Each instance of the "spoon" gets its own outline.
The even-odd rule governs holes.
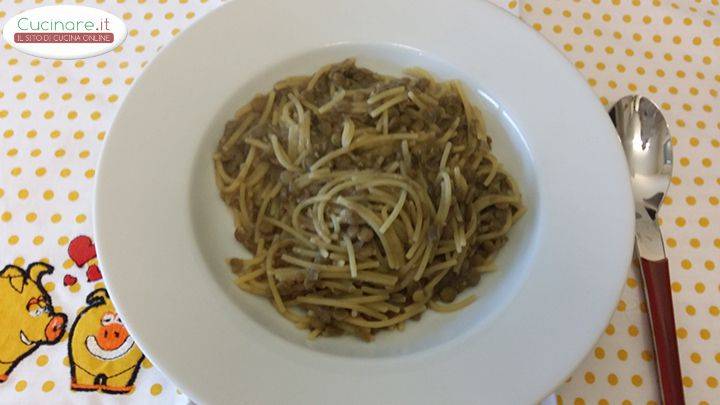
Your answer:
[[[662,401],[665,405],[677,405],[684,404],[684,398],[670,285],[669,268],[663,244],[663,240],[657,220],[657,216],[670,183],[673,161],[671,140],[667,123],[658,107],[647,98],[635,94],[621,99],[612,107],[609,113],[618,133],[628,162],[635,205],[636,233],[636,254],[639,260],[651,326]]]

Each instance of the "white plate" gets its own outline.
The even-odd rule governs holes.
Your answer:
[[[141,348],[189,396],[199,402],[261,404],[350,404],[530,403],[543,397],[575,367],[602,331],[617,300],[631,254],[633,221],[631,197],[624,158],[606,113],[576,71],[535,32],[494,6],[474,0],[380,0],[358,1],[314,0],[292,1],[245,0],[228,3],[189,28],[149,65],[126,99],[110,131],[100,165],[95,210],[98,251],[113,299]],[[312,72],[323,64],[355,55],[359,64],[396,75],[402,67],[421,66],[444,78],[461,78],[484,111],[497,155],[520,183],[528,209],[499,258],[500,271],[484,279],[476,291],[482,298],[466,310],[450,315],[429,314],[402,333],[383,333],[370,345],[352,338],[308,340],[265,301],[235,289],[224,259],[237,253],[230,216],[220,201],[213,180],[211,155],[224,125],[237,107],[284,76]]]

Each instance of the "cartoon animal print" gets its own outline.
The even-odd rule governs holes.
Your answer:
[[[68,348],[71,373],[71,389],[78,391],[101,391],[115,394],[131,392],[144,356],[124,326],[106,290],[101,288],[90,293],[86,298],[87,306],[78,315],[70,331]]]
[[[4,382],[20,361],[29,355],[42,345],[49,345],[57,343],[64,334],[67,322],[67,316],[63,313],[56,313],[53,308],[51,298],[42,285],[41,280],[44,275],[52,273],[54,266],[39,262],[30,264],[26,271],[19,267],[12,265],[6,265],[0,273],[0,383]]]

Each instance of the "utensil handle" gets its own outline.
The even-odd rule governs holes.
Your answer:
[[[641,258],[641,273],[643,278],[650,319],[655,352],[658,375],[662,397],[662,402],[666,405],[685,405],[682,381],[671,292],[668,261],[666,257],[656,262]]]

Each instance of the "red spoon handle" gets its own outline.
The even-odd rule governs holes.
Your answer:
[[[682,381],[671,292],[668,262],[667,258],[657,261],[652,261],[641,258],[641,271],[644,283],[650,318],[655,351],[657,368],[663,403],[667,405],[685,405]]]

